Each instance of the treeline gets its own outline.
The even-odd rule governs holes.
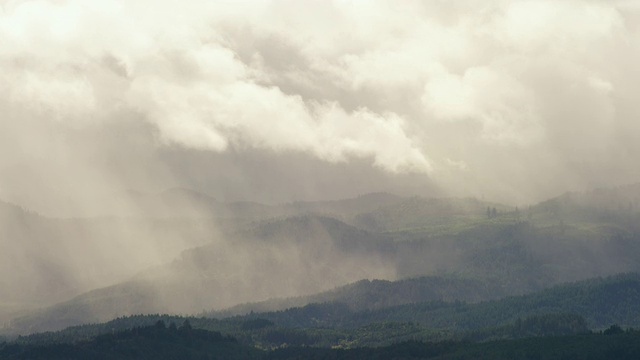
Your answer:
[[[156,326],[155,334],[164,326],[158,324],[169,324],[168,328],[175,336],[175,330],[181,330],[181,327],[176,328],[175,323],[186,323],[195,331],[211,331],[216,334],[224,333],[236,339],[239,343],[264,349],[272,349],[291,346],[333,347],[344,348],[387,346],[396,343],[410,340],[433,341],[455,340],[482,341],[501,339],[513,339],[522,337],[577,334],[588,332],[585,320],[580,316],[573,314],[547,314],[520,319],[510,324],[467,331],[454,331],[447,329],[430,329],[414,322],[377,322],[354,328],[316,327],[297,328],[280,326],[271,321],[262,318],[217,320],[204,318],[185,318],[163,315],[152,315],[121,318],[108,323],[75,327],[61,331],[36,334],[16,339],[13,343],[22,346],[48,346],[64,344],[76,344],[98,339],[99,341],[120,339],[115,334],[126,337],[133,330],[134,335],[145,334],[139,329]]]
[[[157,324],[161,322],[165,324],[182,324],[187,320],[194,329],[199,329],[217,332],[229,333],[234,331],[238,328],[237,324],[210,318],[188,317],[176,315],[160,314],[148,314],[144,315],[139,315],[120,317],[104,323],[90,324],[69,327],[59,331],[51,331],[31,334],[26,336],[19,336],[11,340],[18,344],[28,344],[45,345],[63,343],[73,343],[87,341],[101,335],[125,331],[130,329],[148,327]]]
[[[288,345],[270,351],[266,351],[238,343],[235,339],[216,332],[193,329],[187,321],[179,327],[159,321],[156,325],[131,329],[98,336],[86,341],[72,343],[39,345],[0,343],[0,359],[14,360],[21,359],[206,359],[282,360],[287,359],[463,359],[613,359],[640,359],[640,331],[613,326],[602,332],[560,336],[548,336],[483,342],[457,341],[426,342],[411,340],[381,347],[359,347],[344,349]]]
[[[431,301],[360,311],[342,302],[316,303],[280,311],[257,313],[221,319],[202,317],[188,317],[193,328],[232,334],[241,343],[269,349],[286,344],[290,345],[355,347],[388,345],[395,342],[413,339],[436,341],[448,339],[465,339],[477,341],[523,337],[582,333],[588,329],[603,329],[615,322],[624,327],[640,327],[640,274],[626,274],[607,278],[585,281],[559,286],[532,294],[471,304],[458,301]],[[106,323],[71,327],[61,331],[36,334],[16,339],[17,343],[44,344],[85,341],[98,335],[153,324],[160,320],[167,324],[184,322],[184,317],[157,314],[119,318]],[[363,285],[374,284],[373,289],[386,289],[386,282],[362,282]],[[357,296],[346,298],[357,302]],[[367,296],[374,296],[376,292],[367,292]]]
[[[199,329],[194,329],[187,320],[179,327],[172,323],[168,326],[162,321],[158,321],[155,325],[143,327],[135,327],[131,329],[99,335],[88,340],[70,343],[38,344],[21,343],[1,344],[0,349],[0,359],[199,359],[247,359],[258,358],[259,351],[249,346],[238,344],[234,338],[215,332]]]

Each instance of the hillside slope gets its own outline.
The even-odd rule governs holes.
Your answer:
[[[594,279],[557,286],[530,294],[471,304],[460,302],[433,301],[395,306],[372,310],[352,310],[346,303],[332,302],[321,304],[313,304],[281,311],[249,314],[245,318],[261,318],[269,320],[280,326],[305,328],[314,327],[346,327],[351,328],[377,322],[416,322],[427,328],[454,331],[466,331],[498,326],[536,315],[551,314],[577,314],[585,318],[590,328],[604,328],[612,324],[636,327],[640,326],[640,308],[634,305],[640,303],[640,274],[634,273],[614,276],[602,279]]]
[[[525,294],[560,283],[626,272],[640,271],[640,210],[633,207],[603,206],[603,195],[596,201],[582,201],[582,197],[591,198],[589,194],[574,194],[559,197],[526,209],[494,207],[472,199],[405,199],[383,195],[346,200],[344,213],[366,210],[351,217],[352,222],[374,213],[377,224],[386,224],[385,229],[377,232],[366,226],[358,227],[330,216],[310,214],[239,222],[224,222],[233,225],[212,240],[211,235],[217,233],[206,219],[103,219],[67,221],[71,229],[89,229],[81,233],[85,238],[100,239],[110,233],[120,242],[137,235],[150,240],[147,244],[169,243],[174,239],[211,242],[183,252],[173,261],[151,268],[124,282],[96,290],[12,321],[11,329],[20,332],[54,329],[89,321],[104,321],[120,315],[157,312],[192,313],[221,309],[239,304],[276,298],[299,297],[295,299],[247,305],[230,310],[229,314],[253,311],[275,310],[317,302],[342,300],[369,309],[428,300],[463,301],[479,301],[500,296]],[[315,298],[307,296],[366,278],[392,280],[426,276],[440,276],[450,282],[426,287],[407,280],[406,284],[414,284],[415,290],[406,291],[383,282],[353,284],[355,291],[341,294],[339,289]],[[143,255],[140,259],[149,259],[144,250],[129,251],[131,243],[123,243],[121,261],[134,254]],[[341,207],[341,202],[321,202],[299,208]],[[124,231],[137,228],[132,223],[150,232]],[[631,187],[623,193],[628,196],[640,187]],[[387,290],[396,297],[379,296]],[[60,225],[60,220],[39,220]],[[88,256],[79,260],[91,262],[94,257]],[[51,234],[56,234],[55,227],[49,227]],[[609,202],[621,197],[614,195]]]

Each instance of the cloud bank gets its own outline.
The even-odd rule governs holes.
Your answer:
[[[640,71],[640,7],[630,1],[403,1],[235,1],[73,1],[1,1],[0,5],[0,81],[1,141],[0,169],[6,174],[25,167],[60,172],[61,167],[81,181],[143,188],[146,180],[141,173],[134,182],[129,175],[141,161],[180,186],[184,181],[174,163],[188,163],[204,152],[220,156],[265,153],[272,158],[297,154],[320,164],[371,166],[379,176],[418,176],[415,181],[431,182],[456,195],[489,196],[516,202],[536,200],[562,190],[638,181],[640,172],[635,165],[640,146],[633,136],[640,133]],[[0,183],[0,197],[16,192],[16,187],[7,181]],[[182,161],[165,160],[165,153],[178,151]],[[62,175],[52,184],[65,182]]]

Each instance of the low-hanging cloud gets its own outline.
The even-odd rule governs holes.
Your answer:
[[[570,188],[636,181],[640,175],[631,164],[640,148],[628,135],[637,131],[639,75],[635,65],[640,59],[639,6],[629,1],[514,1],[395,2],[382,0],[365,2],[272,0],[227,2],[129,1],[59,1],[25,0],[2,2],[0,9],[0,93],[5,122],[18,122],[25,116],[57,129],[107,126],[122,117],[149,124],[157,146],[218,153],[265,151],[275,155],[294,152],[335,164],[366,160],[377,168],[390,173],[424,173],[455,194],[501,196],[501,200],[529,201]],[[3,125],[14,135],[30,138],[19,125]],[[4,156],[3,167],[16,162]]]

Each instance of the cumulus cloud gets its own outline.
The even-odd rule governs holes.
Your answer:
[[[371,157],[375,165],[389,171],[428,171],[430,167],[427,157],[408,135],[404,119],[392,113],[376,114],[363,107],[355,111],[345,111],[337,102],[310,102],[297,95],[284,94],[277,86],[257,83],[260,77],[251,66],[240,61],[224,41],[216,27],[217,21],[224,21],[216,11],[225,5],[203,6],[204,15],[199,9],[187,7],[171,13],[172,7],[183,7],[178,2],[164,2],[156,11],[154,3],[144,7],[137,3],[130,5],[119,2],[105,1],[92,4],[76,1],[53,3],[39,1],[9,2],[4,6],[2,34],[4,41],[12,45],[4,50],[3,59],[9,72],[17,75],[5,79],[11,86],[4,89],[13,103],[22,106],[41,106],[58,118],[101,117],[116,104],[141,112],[146,120],[156,125],[162,141],[199,149],[225,151],[230,146],[237,148],[251,147],[276,151],[296,151],[305,152],[328,161],[345,161],[351,157]],[[105,71],[96,68],[104,56],[111,58],[109,68],[119,70],[109,76],[98,76]],[[379,147],[381,140],[389,147]],[[116,86],[124,80],[124,86]]]
[[[637,64],[640,59],[639,9],[633,2],[623,1],[418,1],[304,1],[281,0],[241,1],[81,1],[5,0],[0,7],[0,98],[5,122],[18,122],[27,117],[57,129],[108,126],[123,119],[148,124],[157,148],[184,148],[188,151],[237,154],[261,151],[278,156],[292,152],[334,165],[365,161],[385,173],[424,173],[456,194],[472,195],[521,194],[516,201],[536,199],[569,188],[636,181],[640,174],[631,168],[631,155],[640,150],[626,135],[638,131]],[[615,168],[606,181],[597,171],[603,165]],[[28,140],[20,125],[3,125]],[[544,168],[549,179],[534,182]],[[465,176],[464,186],[454,178]],[[512,165],[527,162],[527,168]]]

